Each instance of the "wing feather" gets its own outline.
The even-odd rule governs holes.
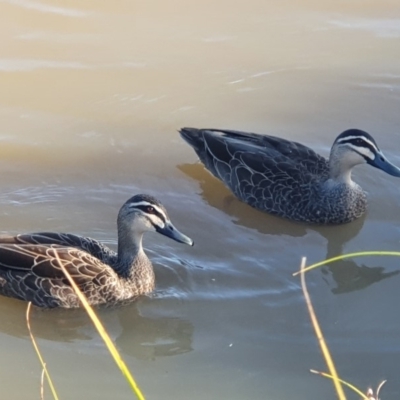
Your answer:
[[[83,250],[107,264],[112,263],[117,257],[116,253],[98,241],[94,239],[77,235],[64,233],[44,232],[35,232],[37,233],[21,234],[14,236],[0,235],[0,244],[21,244],[44,245],[57,245],[61,246],[72,247]]]
[[[11,272],[17,272],[26,276],[30,275],[35,279],[40,279],[61,280],[63,284],[69,285],[62,271],[56,256],[57,255],[69,273],[76,281],[80,285],[93,281],[104,269],[109,270],[100,260],[85,252],[75,248],[56,245],[28,244],[0,244],[0,269],[2,273]]]
[[[211,172],[218,177],[223,178],[222,176],[218,176],[217,168],[213,165],[217,162],[229,165],[232,159],[237,158],[237,152],[246,153],[251,153],[255,156],[252,165],[252,169],[264,173],[269,164],[260,162],[259,155],[263,155],[268,158],[279,162],[285,160],[300,169],[311,174],[329,177],[329,166],[327,160],[314,151],[310,148],[300,143],[273,136],[229,130],[203,129],[190,134],[196,135],[197,145],[195,149],[202,161]],[[199,146],[199,138],[203,138],[203,150]]]

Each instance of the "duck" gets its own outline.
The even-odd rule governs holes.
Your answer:
[[[6,296],[32,302],[36,306],[46,308],[79,308],[80,301],[60,267],[59,259],[82,291],[92,306],[105,305],[116,305],[132,301],[141,295],[151,293],[155,286],[155,277],[152,264],[143,249],[142,239],[145,232],[155,232],[187,245],[193,246],[193,240],[179,231],[172,223],[164,206],[154,197],[144,194],[137,194],[126,201],[120,209],[117,220],[118,238],[117,253],[95,239],[68,233],[40,232],[13,236],[9,235],[0,235],[0,294]]]
[[[301,223],[327,225],[348,223],[362,216],[367,210],[367,197],[365,191],[352,180],[351,174],[354,167],[360,164],[368,164],[396,177],[400,177],[400,169],[388,161],[371,135],[361,129],[348,129],[338,135],[331,148],[329,160],[320,155],[310,148],[297,142],[273,136],[232,130],[181,128],[180,136],[191,146],[207,170],[226,185],[238,199],[257,209],[267,213]]]

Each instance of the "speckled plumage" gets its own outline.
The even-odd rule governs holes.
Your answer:
[[[180,132],[182,137],[195,151],[208,170],[219,179],[240,199],[253,207],[271,214],[301,222],[321,224],[337,224],[349,222],[359,217],[365,212],[367,205],[366,193],[351,178],[351,170],[353,166],[367,162],[379,168],[384,169],[373,157],[381,158],[381,163],[386,162],[391,168],[388,173],[400,177],[400,171],[384,159],[373,138],[366,132],[354,129],[346,131],[339,135],[333,144],[329,161],[308,147],[299,143],[272,136],[227,130],[184,128]]]
[[[157,231],[183,243],[194,244],[191,240],[174,228],[168,217],[165,208],[153,197],[146,195],[135,195],[122,206],[118,216],[118,252],[113,251],[96,240],[71,234],[46,232],[11,236],[0,236],[0,294],[29,301],[38,306],[75,308],[80,306],[78,298],[64,275],[56,258],[56,254],[92,305],[107,304],[114,304],[131,300],[154,289],[155,280],[152,264],[142,249],[142,237],[145,231]]]

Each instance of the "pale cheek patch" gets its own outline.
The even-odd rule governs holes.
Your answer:
[[[372,160],[376,159],[375,158],[375,154],[370,150],[366,148],[361,148],[363,147],[359,148],[358,149],[359,153],[363,154],[363,155]]]
[[[166,226],[165,225],[163,221],[160,218],[153,214],[147,214],[147,217],[152,221],[153,225],[157,226],[162,229]]]
[[[143,232],[148,231],[154,231],[154,228],[152,224],[145,217],[141,217],[136,221],[135,222],[135,231],[139,231]]]
[[[356,152],[361,154],[372,161],[375,159],[375,154],[369,149],[365,147],[357,147],[350,144],[347,144]]]

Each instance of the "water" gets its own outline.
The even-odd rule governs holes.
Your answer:
[[[225,187],[209,175],[197,161],[194,153],[177,135],[180,126],[221,127],[269,133],[304,142],[326,156],[336,135],[351,126],[369,131],[392,162],[400,165],[398,107],[400,96],[399,26],[400,9],[396,1],[355,1],[347,3],[287,0],[280,2],[250,0],[246,2],[128,1],[113,2],[4,0],[0,2],[0,105],[1,231],[14,233],[43,230],[64,231],[93,236],[115,247],[117,210],[129,196],[142,192],[153,194],[165,204],[176,226],[196,241],[193,249],[149,233],[144,244],[155,265],[158,286],[154,294],[126,307],[100,311],[101,317],[148,399],[297,399],[335,398],[331,382],[308,373],[309,368],[326,370],[309,321],[298,280],[290,275],[298,269],[302,255],[312,262],[341,253],[371,249],[399,250],[400,234],[398,180],[368,166],[357,167],[354,178],[369,192],[369,211],[365,217],[347,226],[318,228],[295,224],[257,212],[234,199]],[[341,376],[362,389],[388,378],[382,399],[397,399],[400,388],[398,377],[400,317],[398,311],[399,262],[393,258],[364,258],[338,263],[308,274],[309,289],[320,321]],[[132,395],[82,311],[34,311],[30,322],[61,398],[130,399]],[[39,397],[40,367],[26,331],[24,303],[3,297],[0,301],[0,339],[2,392],[6,398],[22,399]]]

